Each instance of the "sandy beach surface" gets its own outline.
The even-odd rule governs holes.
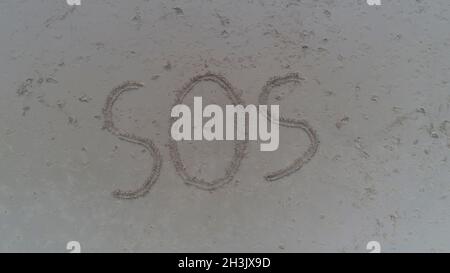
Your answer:
[[[369,6],[365,0],[186,0],[82,0],[80,6],[70,6],[63,0],[0,0],[0,252],[65,252],[68,241],[78,241],[83,252],[365,252],[368,241],[378,241],[383,252],[450,252],[450,2],[446,0],[420,1],[382,0],[382,6]],[[231,105],[227,86],[246,104],[258,104],[261,93],[274,77],[285,77],[297,72],[297,80],[273,87],[267,99],[269,104],[280,104],[280,114],[287,119],[306,122],[317,138],[314,149],[309,131],[301,127],[280,127],[280,148],[272,152],[261,152],[259,141],[250,141],[245,151],[237,150],[234,141],[187,141],[177,144],[178,160],[174,160],[169,131],[170,111],[178,96],[195,77],[210,75],[216,80],[198,82],[183,100],[190,106],[194,96],[202,96],[204,104]],[[190,176],[209,181],[225,177],[224,185],[202,189],[187,181],[177,170],[177,161]],[[263,178],[269,173],[285,168],[304,155],[301,169],[272,182]],[[135,191],[148,181],[147,188],[135,199],[117,199],[117,192]],[[108,99],[122,88],[126,89],[108,107]]]

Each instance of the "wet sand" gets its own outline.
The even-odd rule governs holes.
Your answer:
[[[384,252],[415,251],[437,252],[450,251],[450,53],[450,4],[448,0],[418,1],[382,0],[382,7],[369,6],[362,0],[307,0],[239,1],[223,0],[159,1],[139,0],[117,1],[83,1],[80,7],[70,7],[63,1],[4,0],[0,4],[0,252],[65,252],[68,241],[79,241],[83,252],[364,252],[369,241],[379,241]],[[177,143],[177,162],[172,162],[169,128],[170,110],[184,86],[197,76],[209,73],[222,76],[245,103],[257,105],[267,82],[274,78],[298,73],[297,81],[272,86],[264,101],[280,105],[280,113],[287,121],[304,127],[280,126],[280,148],[273,152],[260,152],[258,142],[249,141],[244,153],[231,141],[218,142],[196,141]],[[194,95],[203,97],[204,103],[230,104],[222,86],[209,82],[201,82],[183,100],[189,105]],[[106,108],[108,95],[123,82],[139,83],[135,90],[125,92]],[[278,170],[286,170],[270,179],[266,176]],[[221,177],[226,180],[207,184]]]

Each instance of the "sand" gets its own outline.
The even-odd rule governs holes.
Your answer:
[[[385,252],[411,251],[450,252],[450,91],[450,4],[448,0],[418,1],[382,0],[382,6],[370,6],[363,0],[254,0],[244,1],[220,0],[161,1],[157,0],[99,1],[81,0],[81,6],[70,7],[63,1],[6,0],[0,5],[0,252],[67,252],[66,243],[78,240],[82,252],[213,252],[217,251],[276,252],[366,252],[367,242],[378,241]],[[261,94],[267,91],[263,101],[278,105],[286,126],[280,126],[280,148],[273,152],[260,152],[258,142],[248,141],[244,154],[233,142],[189,142],[170,146],[170,110],[183,88],[192,79],[207,73],[221,76],[228,82],[239,99],[249,104],[258,104]],[[203,96],[204,104],[230,104],[222,87],[211,81],[194,85],[188,96]],[[273,76],[297,75],[296,80],[270,85]],[[131,84],[133,91],[110,93],[119,87],[124,83]],[[120,93],[110,105],[107,98]]]

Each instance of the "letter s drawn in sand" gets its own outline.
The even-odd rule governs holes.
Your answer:
[[[112,90],[108,96],[103,110],[104,122],[103,128],[120,139],[130,143],[139,145],[145,148],[150,154],[153,159],[153,166],[150,174],[146,179],[143,185],[136,190],[132,191],[115,190],[112,194],[115,198],[122,199],[134,199],[145,196],[159,177],[162,165],[162,158],[160,152],[151,139],[139,137],[121,130],[114,126],[112,108],[119,97],[125,92],[138,89],[144,86],[142,83],[130,81],[126,81]]]

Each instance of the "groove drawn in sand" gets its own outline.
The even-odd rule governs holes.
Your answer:
[[[307,134],[311,144],[304,154],[287,167],[267,174],[265,176],[266,181],[275,181],[290,175],[301,169],[305,164],[309,162],[318,150],[319,142],[318,136],[314,129],[309,124],[306,120],[299,120],[287,118],[280,116],[279,119],[279,125],[290,128],[298,128],[302,130]],[[268,105],[269,95],[273,88],[278,87],[291,82],[296,83],[300,83],[301,79],[297,73],[291,73],[284,76],[271,78],[263,88],[259,98],[259,105]],[[271,117],[269,108],[267,117],[270,121]]]
[[[64,20],[71,14],[76,10],[76,6],[71,6],[73,7],[68,8],[63,14],[55,15],[47,19],[44,23],[45,27],[48,28],[58,21],[62,21]]]
[[[179,153],[177,141],[170,138],[169,145],[171,159],[175,167],[176,171],[186,184],[194,186],[201,189],[212,191],[217,189],[230,182],[240,168],[241,162],[245,155],[245,153],[248,143],[248,138],[245,140],[234,140],[234,155],[226,168],[225,175],[222,177],[209,181],[190,175],[187,171]],[[191,92],[196,85],[201,82],[212,82],[217,84],[224,90],[227,97],[229,98],[233,105],[243,105],[243,102],[229,82],[222,76],[210,73],[203,75],[197,76],[191,79],[189,83],[184,86],[177,94],[174,105],[182,104],[184,99],[189,92]],[[171,128],[176,119],[171,117],[170,116],[169,128]]]
[[[157,180],[160,174],[162,163],[162,158],[159,150],[155,145],[151,139],[139,137],[116,128],[113,121],[113,115],[112,111],[114,104],[121,95],[125,92],[138,89],[144,86],[142,83],[137,82],[127,81],[113,89],[108,96],[103,110],[104,122],[104,128],[112,134],[125,141],[142,146],[148,151],[153,159],[153,165],[151,173],[146,179],[144,184],[136,190],[132,191],[115,190],[112,194],[115,198],[124,199],[133,199],[145,196]]]

